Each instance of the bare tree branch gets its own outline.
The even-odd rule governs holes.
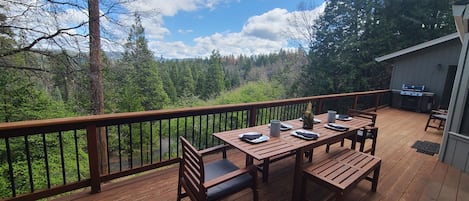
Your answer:
[[[46,72],[50,72],[49,70],[45,69],[30,67],[24,66],[20,66],[8,65],[2,64],[0,67],[0,68],[11,69],[23,70],[34,71]]]
[[[76,29],[82,27],[88,23],[89,22],[83,22],[73,27],[64,28],[62,29],[58,29],[55,33],[37,38],[32,42],[28,45],[21,48],[11,50],[4,53],[0,54],[0,57],[10,56],[16,54],[20,52],[29,50],[33,47],[38,43],[43,40],[51,39],[61,34],[65,34],[72,35],[69,33],[67,33],[67,31]]]

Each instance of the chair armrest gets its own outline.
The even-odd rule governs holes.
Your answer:
[[[445,110],[440,109],[438,110],[432,110],[432,114],[442,114],[446,115],[448,112],[449,111]]]
[[[199,150],[199,152],[202,156],[213,153],[217,152],[221,150],[226,151],[226,150],[229,146],[230,145],[223,144],[221,145],[219,145],[205,149],[201,150]]]
[[[362,129],[369,130],[379,129],[377,128],[379,127],[372,126],[366,126]]]
[[[254,166],[252,165],[246,168],[243,168],[233,171],[229,173],[213,179],[205,182],[203,186],[207,189],[224,182],[230,180],[234,178],[245,174],[250,172],[251,171],[256,171],[258,170],[253,170]]]
[[[377,115],[377,113],[373,112],[369,112],[361,110],[354,109],[350,109],[349,108],[348,113],[352,113],[363,114],[374,116],[372,115]]]

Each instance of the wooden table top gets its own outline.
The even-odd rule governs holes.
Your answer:
[[[298,129],[302,129],[303,122],[298,119],[286,121],[283,122],[293,126],[292,130],[282,131],[281,132],[279,137],[273,137],[269,135],[270,129],[268,125],[264,125],[228,131],[216,133],[212,134],[221,140],[233,146],[256,159],[261,160],[285,153],[287,153],[301,148],[308,147],[312,148],[339,140],[343,138],[342,136],[346,133],[354,132],[358,129],[372,124],[372,122],[368,119],[352,118],[352,120],[346,121],[336,120],[336,123],[349,127],[349,131],[337,131],[326,128],[324,126],[327,122],[327,114],[315,115],[315,118],[322,121],[314,125],[313,131],[320,134],[320,137],[316,140],[305,140],[291,135],[290,132]],[[239,135],[248,132],[257,132],[270,137],[268,141],[260,143],[249,143],[244,141],[239,138]]]

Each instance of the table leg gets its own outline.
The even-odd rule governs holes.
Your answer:
[[[247,167],[253,164],[253,157],[247,154],[246,155],[246,163],[245,161],[246,167]]]
[[[355,133],[355,134],[351,136],[352,138],[351,137],[352,142],[351,143],[351,149],[355,150],[356,146],[357,138],[356,130]],[[365,135],[365,134],[366,133],[362,134]]]
[[[304,163],[303,159],[303,155],[306,149],[297,149],[296,152],[295,167],[293,185],[292,196],[292,200],[295,201],[299,200],[301,196],[301,185],[302,179],[303,163]]]
[[[262,167],[262,178],[264,183],[267,182],[268,182],[268,176],[269,172],[270,160],[268,159],[264,159]]]

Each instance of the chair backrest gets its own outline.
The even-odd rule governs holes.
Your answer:
[[[376,121],[377,117],[377,114],[372,112],[367,112],[359,110],[353,109],[349,109],[348,111],[348,115],[353,116],[351,117],[356,117],[368,119],[372,121],[372,125],[370,126],[375,126]]]
[[[188,195],[192,200],[206,200],[206,190],[203,185],[205,176],[203,159],[202,158],[202,154],[199,153],[197,149],[190,144],[185,138],[181,137],[180,138],[182,146],[182,157],[180,170],[180,174],[182,178],[182,184],[185,188]]]

